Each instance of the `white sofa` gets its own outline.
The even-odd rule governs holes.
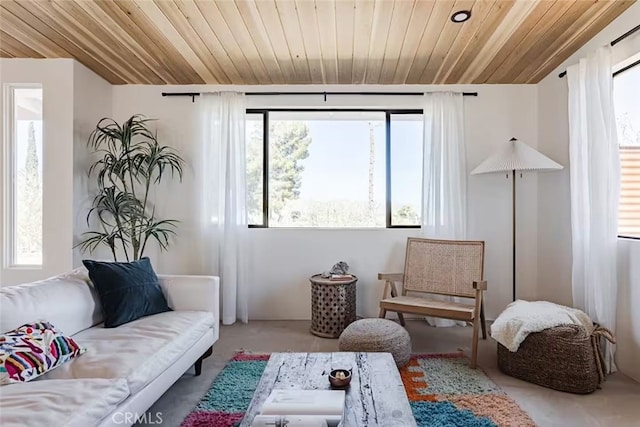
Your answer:
[[[98,297],[84,269],[78,269],[70,273],[34,283],[0,288],[0,330],[6,332],[24,324],[40,320],[49,321],[66,335],[70,335],[87,351],[77,358],[30,382],[0,386],[0,424],[4,427],[56,426],[79,427],[99,426],[104,427],[131,425],[137,417],[144,417],[145,411],[187,370],[205,355],[219,336],[219,281],[217,277],[203,276],[159,276],[162,288],[172,311],[142,318],[110,330],[102,325],[103,317]],[[152,419],[154,414],[145,414]]]

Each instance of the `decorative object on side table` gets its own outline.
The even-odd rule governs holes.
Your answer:
[[[148,124],[151,120],[139,115],[134,115],[122,124],[107,118],[100,120],[89,138],[88,145],[101,157],[89,167],[89,176],[95,173],[98,192],[93,201],[87,217],[87,223],[90,227],[92,217],[98,230],[83,233],[84,239],[77,245],[84,251],[92,252],[101,245],[108,246],[115,262],[120,250],[127,261],[141,259],[150,240],[157,242],[161,250],[167,250],[171,236],[175,234],[176,220],[157,218],[149,195],[153,186],[159,184],[168,173],[182,180],[184,161],[174,149],[159,144],[156,134],[149,129]]]
[[[338,338],[344,329],[350,324],[356,320],[356,288],[357,276],[351,275],[343,279],[339,279],[325,278],[318,274],[310,278],[312,290],[312,320],[310,332],[315,335],[326,338]]]
[[[345,280],[350,279],[354,276],[348,273],[349,269],[349,265],[344,261],[340,261],[332,267],[330,271],[326,271],[321,274],[321,277],[328,279],[335,280]]]

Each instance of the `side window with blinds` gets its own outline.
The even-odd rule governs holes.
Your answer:
[[[634,65],[614,74],[614,103],[616,118],[618,139],[620,146],[621,168],[621,186],[619,212],[619,225],[618,232],[619,236],[626,237],[640,238],[640,102],[640,64],[637,58],[630,58],[629,62]]]

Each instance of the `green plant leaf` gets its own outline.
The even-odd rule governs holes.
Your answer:
[[[169,147],[160,145],[156,134],[147,127],[153,121],[141,115],[134,115],[121,124],[110,118],[104,118],[99,121],[89,137],[88,146],[101,157],[89,167],[88,174],[96,179],[98,191],[93,200],[92,205],[87,215],[87,224],[91,226],[92,217],[103,231],[91,231],[84,234],[84,238],[76,247],[91,252],[101,245],[109,246],[115,258],[117,248],[122,249],[128,259],[128,250],[132,250],[134,259],[141,256],[149,239],[156,241],[161,250],[167,250],[170,236],[175,235],[177,220],[157,220],[148,197],[152,185],[160,184],[166,173],[170,171],[172,179],[176,176],[182,181],[184,161],[177,151]]]

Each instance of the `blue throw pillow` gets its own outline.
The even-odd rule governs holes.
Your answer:
[[[150,261],[148,257],[132,262],[101,262],[89,260],[83,260],[84,266],[88,269],[90,278],[99,294],[105,318],[104,328],[113,328],[145,316],[165,312],[170,310]]]

